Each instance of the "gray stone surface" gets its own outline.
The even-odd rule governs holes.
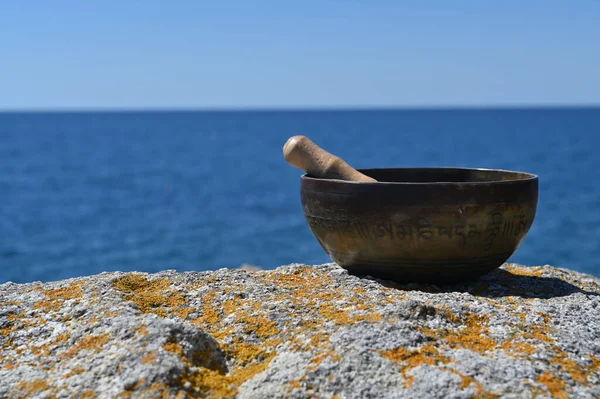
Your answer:
[[[450,286],[404,285],[353,276],[334,264],[315,266],[291,265],[269,271],[221,270],[212,272],[110,273],[49,283],[0,284],[0,398],[228,397],[251,398],[414,398],[533,398],[600,397],[600,279],[551,266],[529,268],[516,265],[506,265],[478,281]]]

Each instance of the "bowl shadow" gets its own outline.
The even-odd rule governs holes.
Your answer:
[[[388,280],[382,280],[369,276],[367,278],[389,288],[407,291],[419,291],[431,293],[447,293],[454,292],[469,293],[475,296],[494,298],[513,296],[529,299],[534,298],[546,299],[566,296],[576,293],[581,293],[592,296],[600,296],[597,292],[585,290],[569,282],[556,277],[547,277],[516,274],[504,269],[497,269],[475,280],[458,283],[443,285],[416,283],[401,283]]]

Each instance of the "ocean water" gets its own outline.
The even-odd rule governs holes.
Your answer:
[[[285,163],[280,150],[289,136],[303,134],[357,168],[382,167],[451,166],[513,169],[539,174],[540,186],[538,212],[532,228],[511,261],[532,265],[552,264],[600,276],[600,108],[572,109],[305,111],[209,112],[25,113],[0,113],[0,282],[48,281],[109,271],[204,270],[238,266],[247,263],[269,268],[294,262],[315,264],[329,261],[306,225],[298,198],[300,172]]]

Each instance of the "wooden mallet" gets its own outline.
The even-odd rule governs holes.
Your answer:
[[[312,177],[360,182],[376,182],[378,181],[359,172],[353,168],[342,159],[329,153],[318,146],[306,137],[301,135],[290,137],[283,147],[283,154],[284,158],[288,163],[297,168],[308,173]]]

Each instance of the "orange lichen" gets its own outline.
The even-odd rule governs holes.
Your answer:
[[[352,320],[348,313],[348,312],[340,310],[331,304],[329,303],[323,303],[319,308],[320,315],[329,320],[333,321],[337,324],[345,325],[352,324]]]
[[[37,356],[42,356],[47,357],[52,349],[56,348],[56,346],[66,341],[70,338],[70,334],[68,332],[58,335],[52,343],[42,345],[38,347],[34,347],[31,349],[33,354]]]
[[[451,360],[443,356],[439,355],[437,348],[430,345],[427,345],[415,350],[410,350],[404,347],[400,347],[386,351],[379,351],[383,356],[393,361],[407,363],[408,366],[412,368],[422,364],[434,365],[438,362],[447,363]]]
[[[463,374],[457,370],[452,368],[443,368],[443,370],[448,371],[460,377],[461,381],[459,388],[461,390],[470,386],[473,382],[477,382],[473,377],[467,376]]]
[[[548,335],[549,327],[537,324],[533,324],[535,325],[530,326],[527,330],[523,332],[523,337],[527,339],[532,339],[538,341],[545,342],[550,344],[554,344],[556,342]]]
[[[360,321],[373,322],[378,322],[382,320],[381,315],[377,312],[364,315],[352,315],[350,311],[342,310],[331,304],[324,302],[319,307],[319,311],[320,315],[329,320],[341,325],[347,325],[356,323]]]
[[[262,316],[251,316],[242,312],[240,312],[239,316],[236,321],[243,323],[244,327],[244,331],[248,334],[254,333],[259,339],[267,339],[280,333],[276,326],[276,323]]]
[[[438,305],[438,307],[430,308],[430,310],[433,314],[437,314],[451,322],[456,324],[458,323],[462,323],[462,320],[463,321],[461,317],[453,313],[451,309],[447,307],[442,305]]]
[[[282,338],[271,338],[260,345],[255,345],[236,339],[233,345],[226,346],[225,351],[228,356],[235,359],[238,365],[247,364],[255,360],[264,360],[270,357],[275,347],[282,342]]]
[[[341,356],[338,354],[333,350],[330,349],[325,352],[323,352],[316,356],[312,358],[310,363],[308,367],[309,370],[316,370],[321,364],[325,359],[327,359],[333,362],[338,362],[341,360]]]
[[[117,313],[113,311],[103,311],[102,310],[101,315],[106,318],[111,318],[117,316]]]
[[[0,304],[3,306],[18,306],[23,305],[23,302],[21,301],[2,301]]]
[[[191,321],[194,324],[204,324],[211,327],[217,325],[221,319],[217,310],[213,305],[216,295],[214,292],[210,292],[202,297],[202,303],[201,307],[202,311],[202,316],[199,318]]]
[[[59,359],[65,359],[73,356],[82,350],[100,352],[102,346],[108,342],[109,336],[108,332],[103,334],[92,336],[86,336],[80,341],[67,351],[63,352],[58,355]]]
[[[175,342],[171,341],[172,342],[168,342],[163,345],[162,346],[163,349],[169,352],[174,353],[180,356],[183,356],[183,349],[181,345]]]
[[[360,315],[354,316],[355,320],[358,321],[364,321],[370,323],[374,323],[381,322],[383,318],[382,317],[380,313],[376,312],[372,313],[371,313],[364,315]]]
[[[404,363],[400,370],[406,381],[406,385],[407,387],[411,385],[413,381],[412,377],[407,375],[407,372],[416,367],[423,365],[427,365],[434,366],[438,364],[445,364],[451,362],[451,359],[439,354],[438,350],[433,346],[427,345],[415,350],[410,350],[404,347],[399,347],[392,350],[384,351],[378,351],[381,355],[395,362]]]
[[[473,397],[475,399],[495,399],[501,396],[500,395],[486,391],[483,387],[481,383],[474,378],[463,374],[456,369],[448,368],[444,368],[442,369],[453,373],[460,377],[461,382],[458,389],[464,389],[474,384],[475,391]]]
[[[540,383],[546,386],[546,387],[553,397],[557,399],[567,399],[568,396],[564,389],[565,387],[565,382],[551,374],[550,372],[545,372],[539,376],[536,380]]]
[[[83,392],[79,398],[82,399],[92,399],[96,397],[94,392],[90,390]]]
[[[69,332],[67,332],[57,335],[54,341],[54,344],[58,344],[67,341],[71,336]]]
[[[149,332],[146,326],[147,325],[141,325],[137,330],[137,335],[139,335],[144,336],[149,334]]]
[[[541,277],[543,273],[543,269],[540,267],[534,267],[518,266],[514,264],[506,264],[505,267],[507,271],[514,275],[528,277]]]
[[[141,361],[143,364],[152,363],[156,363],[157,357],[156,351],[152,351],[142,357]]]
[[[191,308],[179,307],[174,311],[174,315],[178,317],[183,320],[185,320],[187,319],[189,315],[195,311],[195,309]]]
[[[496,399],[501,397],[502,395],[486,391],[483,388],[479,382],[476,382],[475,392],[473,396],[474,399]]]
[[[199,390],[201,396],[218,398],[233,396],[241,384],[266,368],[275,353],[267,353],[264,347],[258,347],[241,342],[233,345],[229,354],[237,360],[236,365],[229,374],[225,374],[225,369],[211,358],[208,352],[199,351],[190,358],[186,357],[181,345],[175,342],[168,342],[161,347],[166,350],[179,356],[186,367],[184,371],[178,378],[176,382],[178,386],[186,387],[187,383],[195,389]]]
[[[2,368],[6,370],[11,370],[17,367],[17,364],[13,362],[10,362],[3,365]]]
[[[488,337],[489,333],[487,326],[489,319],[487,315],[480,315],[473,313],[468,313],[460,319],[447,311],[446,316],[449,320],[455,322],[457,321],[461,323],[457,329],[439,330],[434,330],[427,328],[420,328],[424,335],[434,339],[444,339],[448,345],[453,348],[462,348],[472,350],[479,353],[483,353],[495,349],[497,345],[496,341]]]
[[[267,339],[280,333],[279,329],[276,327],[276,323],[268,319],[260,309],[260,303],[258,302],[238,298],[226,300],[218,307],[213,304],[215,297],[215,293],[210,293],[205,296],[202,306],[203,313],[199,318],[191,320],[192,324],[198,325],[205,329],[216,338],[223,338],[226,330],[221,324],[226,317],[231,316],[237,324],[241,325],[246,334],[253,334],[260,339]]]
[[[323,348],[329,345],[330,341],[330,335],[326,333],[317,332],[317,333],[312,334],[310,338],[310,346],[313,348]]]
[[[82,374],[85,370],[83,368],[79,367],[76,367],[72,369],[62,377],[66,379],[76,375]]]
[[[576,363],[574,360],[569,358],[565,356],[555,356],[549,361],[553,364],[558,365],[561,369],[569,374],[573,380],[579,383],[586,385],[587,383],[587,374],[589,374],[589,371],[587,371]]]
[[[181,375],[178,382],[179,386],[184,386],[189,382],[191,386],[197,389],[202,397],[215,398],[219,398],[232,397],[236,394],[238,386],[255,375],[261,372],[267,367],[268,363],[257,363],[235,371],[231,375],[226,375],[218,371],[205,368],[200,368],[193,371],[188,370]]]
[[[531,345],[524,342],[516,342],[512,340],[507,340],[499,346],[499,348],[510,353],[512,357],[519,357],[523,355],[523,354],[527,355],[531,355],[535,352],[535,348]]]
[[[149,279],[140,274],[134,273],[129,273],[117,279],[112,282],[113,288],[123,293],[125,298],[135,303],[140,310],[144,313],[152,312],[161,317],[165,317],[170,309],[186,303],[185,298],[180,294],[174,291],[167,289],[171,284],[170,280],[162,279]]]
[[[136,382],[136,383],[131,386],[127,386],[123,392],[118,395],[119,398],[131,398],[132,392],[137,390],[141,388],[143,386],[144,382],[144,378],[139,378]],[[118,367],[118,371],[120,370]]]
[[[40,290],[45,294],[45,299],[37,302],[32,306],[35,309],[43,310],[45,312],[58,311],[64,302],[68,300],[80,298],[82,297],[82,290],[81,288],[84,283],[83,281],[78,281],[65,287],[49,290]]]
[[[292,390],[296,389],[300,389],[302,386],[302,382],[304,381],[304,377],[299,379],[289,381],[286,385],[286,388],[291,391]]]
[[[27,315],[23,312],[17,315],[13,314],[6,315],[7,322],[8,321],[13,323],[9,323],[8,327],[7,327],[0,329],[0,335],[4,337],[8,337],[11,334],[19,329],[19,327],[17,323],[14,322],[26,316],[24,315]]]
[[[588,357],[589,357],[591,362],[591,366],[589,368],[590,371],[596,371],[600,369],[600,358],[598,358],[593,355],[589,354]]]
[[[272,275],[265,273],[262,277],[262,282],[269,284],[273,284],[282,289],[286,289],[293,290],[298,288],[303,289],[310,286],[313,289],[323,287],[331,287],[332,283],[331,279],[325,276],[315,273],[314,269],[308,266],[302,266],[297,268],[290,273],[282,274],[278,274],[275,279],[272,279]]]
[[[25,398],[37,396],[42,392],[49,390],[50,386],[46,380],[39,379],[28,382],[21,381],[17,385],[17,389],[23,394]]]

